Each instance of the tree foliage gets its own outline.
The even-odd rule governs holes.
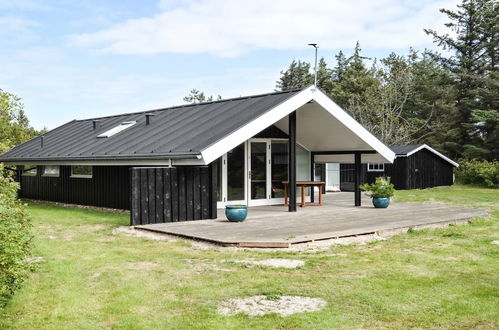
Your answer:
[[[186,95],[183,99],[185,102],[194,103],[210,102],[214,101],[214,97],[212,95],[208,96],[205,96],[204,92],[202,92],[196,89],[192,89],[187,96]],[[219,94],[216,99],[217,100],[222,100],[222,98]]]
[[[29,121],[24,111],[24,106],[20,98],[13,94],[4,91],[0,89],[0,154],[13,147],[34,137],[40,133],[30,126]]]
[[[17,200],[17,189],[20,186],[9,177],[4,177],[0,176],[0,308],[4,305],[10,297],[21,285],[29,270],[29,266],[26,261],[26,257],[30,255],[30,249],[31,235],[30,231],[31,227],[26,208],[21,202]],[[0,163],[0,173],[3,173],[3,167]]]
[[[452,33],[441,35],[432,30],[424,30],[446,51],[445,55],[427,51],[421,52],[411,49],[407,55],[392,54],[380,59],[371,59],[362,55],[362,50],[358,41],[350,57],[342,51],[335,55],[336,64],[331,70],[323,57],[318,68],[318,86],[336,102],[382,141],[387,144],[427,143],[453,158],[476,158],[492,160],[498,158],[499,146],[498,120],[499,102],[498,46],[499,38],[499,2],[491,0],[463,0],[457,11],[441,10],[450,19],[446,25]],[[281,72],[281,76],[276,85],[277,90],[307,87],[314,82],[310,63],[294,60],[286,70]]]
[[[435,55],[439,60],[447,67],[452,75],[457,93],[455,100],[458,115],[452,118],[454,134],[453,138],[456,148],[462,149],[462,156],[469,158],[497,159],[499,155],[499,136],[497,124],[497,119],[499,115],[499,79],[497,58],[499,51],[499,2],[492,0],[464,0],[458,7],[457,12],[446,9],[440,9],[450,21],[445,25],[451,33],[440,34],[432,30],[425,30],[434,40],[437,44],[450,53],[450,55]]]

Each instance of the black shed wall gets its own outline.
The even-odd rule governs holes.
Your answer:
[[[130,210],[130,184],[129,167],[125,166],[93,166],[93,178],[71,178],[71,166],[60,166],[60,170],[59,177],[42,176],[43,170],[43,166],[38,166],[37,176],[21,176],[20,180],[21,188],[19,197],[65,203]]]
[[[367,164],[362,164],[361,177],[361,183],[370,183],[374,182],[376,177],[383,176],[391,177],[391,181],[397,190],[416,189],[423,189],[438,186],[453,185],[453,173],[454,167],[449,163],[433,153],[425,149],[423,149],[408,157],[397,157],[393,164],[386,163],[384,172],[367,172]],[[353,191],[355,171],[354,164],[340,164],[340,189],[343,191]]]

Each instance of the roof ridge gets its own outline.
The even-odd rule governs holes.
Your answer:
[[[306,88],[298,88],[282,91],[259,94],[250,95],[231,98],[219,100],[188,104],[178,105],[162,108],[153,109],[134,112],[130,112],[106,116],[97,117],[82,119],[74,119],[73,121],[83,122],[84,121],[95,120],[109,118],[113,118],[123,116],[143,114],[148,113],[162,111],[170,110],[195,106],[227,102],[238,100],[248,99],[268,96],[272,95],[276,95],[300,91]]]

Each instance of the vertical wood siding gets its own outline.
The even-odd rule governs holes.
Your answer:
[[[42,176],[43,166],[38,166],[38,171],[37,176],[21,176],[20,181],[21,185],[20,196],[26,198],[74,204],[113,208],[126,210],[130,209],[130,186],[129,167],[123,166],[93,166],[93,178],[70,178],[71,170],[70,166],[60,166],[60,170],[59,177],[54,177]]]
[[[428,150],[423,149],[408,157],[400,157],[396,158],[393,164],[385,164],[385,172],[367,172],[367,164],[363,164],[361,172],[361,183],[370,183],[374,182],[376,177],[381,176],[391,177],[391,181],[397,190],[416,189],[423,189],[438,186],[453,185],[453,166]],[[340,189],[344,191],[353,191],[353,186],[355,171],[354,164],[340,164]]]
[[[217,215],[216,204],[216,190],[217,178],[216,163],[209,166],[202,166],[139,168],[131,168],[131,189],[132,193],[131,216],[131,225],[210,219],[215,219]]]

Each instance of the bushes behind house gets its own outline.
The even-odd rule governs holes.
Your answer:
[[[24,259],[30,254],[31,226],[26,208],[17,198],[18,184],[11,179],[13,178],[3,176],[4,170],[2,164],[0,164],[0,307],[4,306],[11,295],[19,288],[28,272],[29,266]]]
[[[469,161],[461,161],[456,171],[456,181],[463,184],[469,184],[480,185],[492,188],[499,188],[499,161],[491,161],[493,162],[485,161],[471,160]]]

